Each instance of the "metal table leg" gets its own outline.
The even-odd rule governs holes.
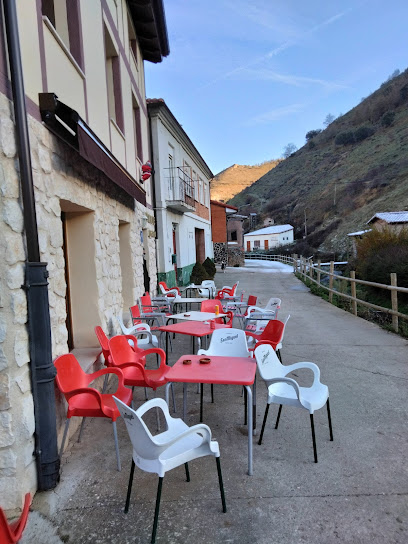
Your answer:
[[[252,476],[253,474],[253,414],[253,398],[252,394],[251,387],[246,385],[245,388],[247,390],[248,400],[247,408],[248,410],[248,418],[247,416],[248,422],[248,475]]]

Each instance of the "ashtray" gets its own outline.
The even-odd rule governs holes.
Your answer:
[[[192,364],[192,360],[190,359],[185,359],[184,361],[183,359],[183,364],[187,365],[191,365]]]
[[[190,314],[189,313],[185,313],[184,316],[185,317],[190,317]]]
[[[210,358],[203,358],[199,359],[199,362],[202,364],[208,364],[212,361],[211,360]]]

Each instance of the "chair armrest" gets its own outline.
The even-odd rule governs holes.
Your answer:
[[[254,351],[258,346],[263,345],[269,345],[273,347],[274,351],[276,351],[276,347],[280,342],[280,340],[276,342],[272,342],[271,340],[259,340],[255,345],[253,348]]]
[[[106,374],[115,374],[118,376],[119,380],[119,384],[124,385],[124,379],[123,375],[121,371],[114,367],[110,367],[106,368],[103,368],[93,373],[88,375],[90,379],[88,383],[90,383],[99,377]],[[90,388],[86,390],[92,390],[92,388]]]
[[[147,336],[149,340],[150,343],[152,343],[152,334],[149,327],[149,330],[145,329],[146,330],[140,330],[134,331],[133,335],[128,335],[133,337],[138,336],[136,337],[143,336]]]
[[[203,438],[205,442],[210,443],[212,434],[210,428],[206,424],[200,423],[202,424],[197,424],[189,428],[185,431],[176,436],[169,440],[163,443],[159,443],[161,442],[154,439],[157,437],[153,436],[152,438],[156,445],[162,449],[162,454],[167,449],[174,444],[190,435],[199,433],[203,434]],[[171,429],[171,420],[175,418],[171,418],[168,422],[169,429]]]
[[[306,368],[312,370],[314,375],[314,381],[320,381],[320,368],[315,363],[309,362],[299,362],[284,367],[287,375],[288,374],[295,370]]]
[[[160,357],[160,368],[163,364],[163,367],[166,363],[166,355],[163,349],[159,348],[149,348],[151,349],[144,350],[143,353],[143,357],[145,357],[150,354],[158,354]]]

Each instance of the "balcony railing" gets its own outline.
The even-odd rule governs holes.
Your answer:
[[[195,211],[195,192],[194,183],[186,169],[188,168],[179,167],[165,168],[168,190],[167,207],[175,209],[182,212],[191,211]]]

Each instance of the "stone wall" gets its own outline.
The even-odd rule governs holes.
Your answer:
[[[218,264],[219,264],[226,261],[226,244],[221,242],[216,242],[212,245],[214,245],[214,262]]]
[[[245,258],[243,249],[239,247],[233,247],[229,246],[228,249],[228,266],[244,266],[245,264]]]
[[[147,227],[146,255],[151,281],[151,291],[156,290],[156,269],[154,219],[152,211],[134,201],[100,172],[80,158],[77,153],[52,135],[41,123],[30,117],[29,126],[37,219],[41,260],[48,263],[50,317],[51,321],[53,358],[68,352],[66,318],[66,281],[61,212],[81,207],[93,214],[94,256],[92,267],[96,272],[97,312],[98,322],[92,323],[92,328],[99,323],[110,335],[120,331],[115,318],[123,310],[122,281],[119,248],[119,222],[129,223],[133,280],[133,299],[135,303],[143,291],[143,247],[140,235],[143,215],[148,216]],[[21,286],[24,282],[25,241],[15,139],[10,102],[0,93],[0,310],[0,494],[3,508],[10,509],[21,506],[24,494],[36,490],[36,474],[33,454],[34,446],[33,434],[34,430],[33,402],[30,383],[26,296]],[[58,415],[66,412],[61,397],[56,396],[60,404],[57,408]]]

